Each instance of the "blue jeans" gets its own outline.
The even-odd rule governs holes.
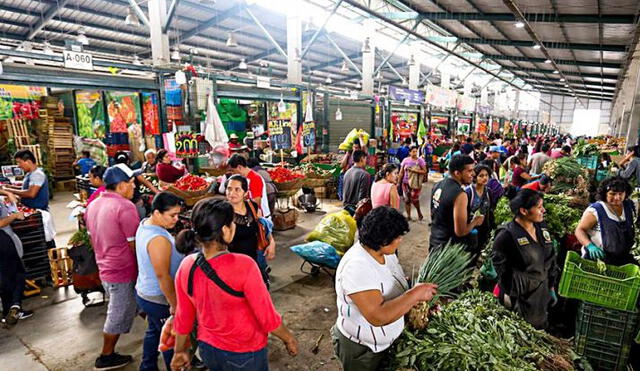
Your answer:
[[[140,367],[140,371],[153,370],[158,370],[157,362],[158,356],[158,348],[160,341],[162,327],[170,315],[170,307],[166,305],[157,304],[143,299],[136,294],[136,300],[140,309],[146,313],[148,326],[146,331],[143,343],[143,352],[142,361]],[[167,370],[171,370],[170,365],[173,355],[173,349],[162,353]]]
[[[220,350],[204,342],[199,341],[200,356],[207,367],[210,371],[234,371],[238,370],[257,371],[268,371],[268,359],[267,346],[256,352],[239,353]]]

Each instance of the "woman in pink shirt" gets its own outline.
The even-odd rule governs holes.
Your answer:
[[[397,188],[398,172],[398,167],[393,164],[387,164],[377,173],[375,182],[372,186],[371,193],[372,208],[380,206],[389,206],[399,210],[400,200]]]
[[[197,318],[197,337],[201,357],[209,370],[243,369],[248,370],[268,370],[267,342],[268,334],[272,333],[282,340],[291,355],[297,355],[297,341],[283,323],[279,314],[275,309],[256,263],[250,256],[227,252],[235,233],[234,210],[229,201],[206,199],[197,203],[193,210],[191,218],[193,229],[181,231],[175,243],[179,251],[191,251],[199,244],[203,252],[189,256],[182,261],[175,278],[177,301],[177,307],[174,322],[174,329],[177,335],[171,370],[182,370],[190,365],[190,356],[187,340]]]

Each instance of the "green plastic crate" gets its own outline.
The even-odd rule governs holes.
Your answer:
[[[588,168],[589,169],[596,169],[598,164],[598,156],[588,156],[586,157],[579,157],[576,159],[579,164]]]
[[[638,322],[639,314],[637,310],[633,311],[625,311],[612,309],[603,307],[593,304],[581,302],[579,306],[578,313],[576,320],[576,337],[583,336],[589,339],[594,339],[618,347],[631,344],[633,338],[638,328]]]
[[[598,182],[600,182],[605,179],[609,176],[609,171],[607,170],[597,170],[596,173],[595,180]]]
[[[630,264],[620,266],[606,265],[607,269],[602,273],[598,270],[596,262],[580,258],[576,252],[570,251],[567,255],[562,276],[560,282],[558,293],[564,297],[577,299],[609,308],[621,310],[634,310],[637,302],[640,289],[640,267]]]
[[[631,346],[629,344],[622,346],[614,346],[582,335],[575,338],[575,352],[582,357],[585,357],[594,370],[603,371],[626,371],[629,359]]]

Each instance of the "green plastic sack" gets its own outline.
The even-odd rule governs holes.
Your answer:
[[[329,244],[335,248],[340,256],[342,255],[353,245],[357,228],[355,219],[348,214],[348,211],[342,211],[326,215],[314,229],[306,238],[306,242],[319,241]]]
[[[351,150],[354,142],[359,138],[360,134],[362,134],[366,145],[368,143],[370,135],[365,131],[361,129],[357,129],[353,128],[347,135],[344,140],[339,146],[339,149],[345,151]]]

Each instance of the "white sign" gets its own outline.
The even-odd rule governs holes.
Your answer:
[[[270,87],[270,78],[267,76],[257,76],[257,87],[260,88],[264,88],[269,89]]]
[[[65,50],[63,51],[64,63],[64,68],[87,70],[93,70],[93,60],[91,54]]]

